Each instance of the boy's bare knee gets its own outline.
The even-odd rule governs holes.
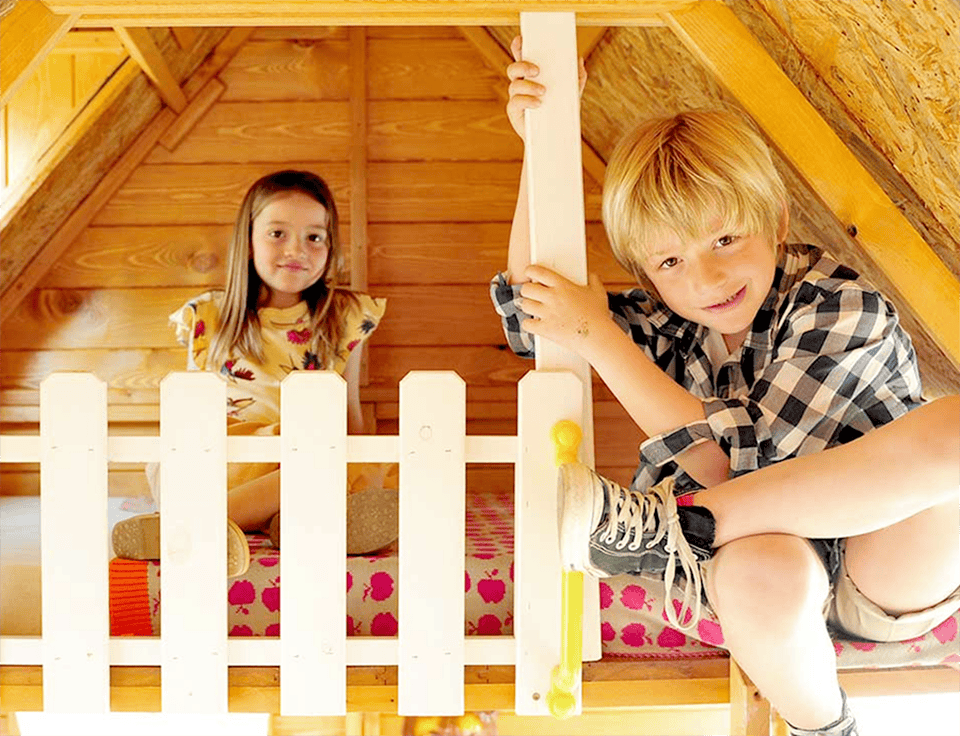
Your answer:
[[[748,625],[752,621],[762,621],[767,628],[779,622],[790,628],[792,621],[812,608],[820,610],[828,592],[828,579],[822,564],[807,540],[789,535],[761,535],[737,540],[717,550],[708,575],[708,598],[722,621],[739,620]]]

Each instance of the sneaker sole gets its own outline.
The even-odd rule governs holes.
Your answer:
[[[606,573],[594,567],[590,562],[590,538],[596,525],[593,516],[593,493],[594,477],[589,468],[579,463],[567,463],[560,466],[558,473],[558,527],[561,559],[564,569],[586,572],[599,577],[607,577]]]

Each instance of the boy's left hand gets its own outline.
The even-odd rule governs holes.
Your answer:
[[[600,279],[594,273],[588,274],[588,285],[578,285],[544,266],[530,265],[523,274],[530,281],[522,285],[520,307],[530,317],[522,322],[522,328],[532,334],[539,335],[582,355],[590,343],[590,339],[598,336],[601,328],[611,322],[607,294]]]

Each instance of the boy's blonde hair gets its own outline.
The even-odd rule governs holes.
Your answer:
[[[731,111],[690,111],[645,121],[626,135],[618,144],[607,166],[603,191],[602,216],[613,253],[622,266],[635,277],[643,288],[659,296],[641,264],[662,236],[672,233],[684,240],[700,237],[716,226],[711,220],[719,215],[722,228],[745,233],[763,233],[775,240],[786,203],[786,190],[766,144],[756,129],[742,116]]]
[[[227,257],[227,275],[225,293],[220,308],[220,321],[213,334],[210,351],[210,362],[218,366],[237,352],[253,362],[263,363],[264,356],[258,311],[261,288],[265,285],[253,265],[252,223],[269,202],[279,195],[294,192],[301,193],[315,200],[325,208],[328,214],[327,232],[329,249],[326,263],[318,280],[302,292],[301,297],[309,306],[311,339],[309,350],[318,356],[321,367],[328,367],[332,361],[343,331],[342,316],[347,307],[358,300],[353,293],[338,285],[337,278],[342,259],[337,209],[332,192],[324,180],[312,172],[285,170],[262,177],[249,188],[239,209]]]

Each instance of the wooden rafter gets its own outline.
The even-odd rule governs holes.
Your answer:
[[[513,60],[510,54],[485,29],[469,26],[460,26],[459,30],[481,55],[491,68],[502,74],[506,68]],[[582,159],[584,168],[597,183],[602,184],[605,174],[606,164],[593,147],[586,139],[582,139]],[[506,85],[498,85],[494,90],[502,100],[506,101],[508,97]]]
[[[116,27],[115,30],[120,40],[156,87],[161,97],[167,105],[177,112],[182,112],[186,106],[187,101],[161,52],[147,29]]]
[[[520,11],[572,11],[577,13],[578,24],[603,26],[662,25],[661,14],[689,5],[691,0],[632,0],[628,2],[604,0],[404,0],[400,3],[381,0],[250,0],[156,0],[141,2],[125,0],[102,0],[92,5],[82,0],[47,0],[47,5],[57,13],[83,13],[78,24],[89,27],[106,26],[231,26],[424,25],[516,25]]]
[[[37,0],[20,0],[0,21],[0,89],[0,106],[5,105],[15,91],[37,68],[47,55],[68,32],[78,19],[78,14],[57,15],[51,12],[44,3]]]
[[[686,47],[708,68],[765,132],[771,141],[842,223],[864,251],[890,279],[904,301],[909,304],[948,358],[960,367],[960,334],[957,329],[957,306],[960,301],[960,284],[862,165],[731,10],[723,3],[703,2],[690,8],[669,14],[666,19]]]

